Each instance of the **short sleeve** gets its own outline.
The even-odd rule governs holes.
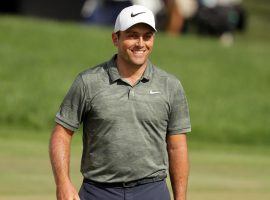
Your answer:
[[[189,111],[188,105],[184,90],[179,80],[177,83],[172,86],[171,94],[170,99],[170,110],[169,121],[167,129],[167,134],[177,134],[186,133],[191,131],[191,127]]]
[[[81,122],[83,121],[83,118],[85,111],[87,97],[86,99],[86,88],[80,75],[78,75],[72,85],[61,104],[60,108],[56,115],[55,120],[55,122],[72,131],[76,131],[79,127]]]

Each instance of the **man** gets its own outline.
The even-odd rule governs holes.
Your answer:
[[[56,116],[56,125],[51,137],[50,146],[50,156],[56,184],[58,200],[169,200],[170,197],[165,180],[169,162],[169,171],[175,200],[186,200],[186,195],[188,172],[186,133],[191,130],[187,103],[183,89],[179,81],[173,76],[155,67],[148,59],[154,44],[155,23],[153,13],[145,7],[135,5],[123,9],[116,20],[114,32],[112,34],[112,40],[118,52],[111,60],[79,74],[64,99]],[[69,177],[69,168],[70,146],[73,133],[79,126],[83,122],[83,149],[81,169],[84,178],[82,186],[78,194]]]

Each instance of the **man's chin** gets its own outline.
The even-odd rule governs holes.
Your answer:
[[[143,58],[141,59],[133,59],[131,60],[133,64],[137,66],[141,66],[145,64],[147,60],[148,59]]]

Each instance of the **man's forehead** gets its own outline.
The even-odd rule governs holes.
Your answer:
[[[137,23],[139,24],[136,24],[132,26],[125,31],[123,31],[128,33],[131,32],[142,32],[149,33],[153,33],[155,32],[153,28],[150,26],[146,24],[142,23]]]

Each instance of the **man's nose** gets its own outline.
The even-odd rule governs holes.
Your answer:
[[[144,37],[140,36],[137,41],[137,46],[141,46],[139,47],[143,46],[144,40],[143,42],[143,38]]]

